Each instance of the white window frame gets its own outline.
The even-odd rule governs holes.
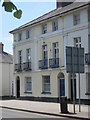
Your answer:
[[[74,14],[73,17],[73,24],[76,25],[80,24],[80,13],[76,14]]]
[[[26,60],[27,62],[31,62],[31,48],[27,48],[29,49],[26,49]]]
[[[42,76],[43,82],[43,92],[47,92],[46,93],[51,91],[50,84],[50,76]],[[47,87],[48,87],[48,88],[47,89]]]
[[[53,22],[52,25],[53,31],[57,31],[58,29],[58,20],[57,20]]]
[[[88,73],[88,93],[90,93],[90,73]]]
[[[22,61],[22,50],[18,51],[18,61],[21,65]]]
[[[28,30],[26,32],[26,39],[29,39],[31,36],[31,32],[32,31]]]
[[[80,48],[81,48],[81,37],[78,37],[74,38],[74,46]]]
[[[47,51],[47,45],[42,45],[42,59],[44,60],[48,58],[48,57],[47,54],[48,56]]]
[[[47,32],[47,24],[44,24],[43,27],[43,34],[46,34]]]
[[[90,8],[88,8],[88,22],[90,22]]]
[[[60,43],[56,42],[54,43],[53,44],[53,49],[54,47],[53,51],[54,49],[54,55],[53,53],[54,57],[55,58],[59,58],[59,44]],[[56,52],[55,53],[55,51],[56,51]]]
[[[22,39],[22,33],[19,33],[18,36],[18,41],[21,41]]]
[[[25,92],[32,92],[32,78],[30,77],[25,77]],[[30,87],[30,88],[29,89],[29,87]]]

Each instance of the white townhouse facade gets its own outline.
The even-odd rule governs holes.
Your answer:
[[[12,89],[13,74],[13,56],[10,54],[6,52],[4,52],[4,44],[2,43],[0,43],[0,97],[2,98],[11,97],[12,95],[13,90]]]
[[[80,92],[81,102],[86,104],[90,104],[90,29],[89,31],[90,23],[90,4],[88,1],[87,3],[81,2],[83,3],[77,2],[70,3],[64,2],[57,2],[57,9],[54,10],[30,22],[11,31],[9,32],[13,34],[14,44],[13,48],[14,58],[14,96],[16,96],[16,98],[28,99],[32,100],[49,101],[58,102],[60,97],[63,96],[67,96],[68,100],[71,101],[73,100],[73,94],[72,75],[71,73],[67,73],[66,68],[66,46],[83,47],[85,52],[84,58],[85,68],[85,73],[81,74],[80,77],[81,78],[80,85]],[[75,74],[75,98],[77,102],[79,98],[78,79],[78,74]]]

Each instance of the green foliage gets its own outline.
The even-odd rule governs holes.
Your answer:
[[[14,17],[18,18],[19,20],[21,18],[22,12],[21,10],[16,10],[18,11],[14,12]]]
[[[15,18],[20,19],[22,15],[22,10],[19,9],[18,11],[17,7],[10,1],[8,0],[4,2],[3,1],[2,7],[4,7],[5,11],[8,12],[13,12],[14,11],[13,15],[15,16],[13,17],[17,17]]]
[[[2,7],[4,7],[5,11],[10,12],[11,12],[16,9],[17,10],[16,6],[11,2],[3,2]]]

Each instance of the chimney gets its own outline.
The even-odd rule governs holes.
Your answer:
[[[3,49],[4,45],[1,41],[0,43],[0,53],[3,53]]]
[[[73,3],[75,0],[57,0],[56,6],[57,8],[61,8]]]

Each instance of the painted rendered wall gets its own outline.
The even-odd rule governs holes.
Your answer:
[[[0,96],[2,96],[2,64],[0,62]]]
[[[11,96],[12,94],[12,87],[13,73],[13,64],[3,63],[2,64],[2,96]]]
[[[60,71],[60,69],[56,69],[52,70],[46,70],[34,72],[28,72],[19,74],[20,80],[20,96],[27,96],[42,97],[56,97],[56,99],[59,95],[59,85],[58,87],[59,83],[59,79],[57,77],[59,73],[62,72],[65,74],[65,70],[62,70]],[[42,94],[43,90],[42,89],[42,76],[45,75],[50,75],[50,84],[51,92],[50,90],[51,94]],[[25,77],[31,77],[32,79],[32,94],[28,93],[25,93]],[[17,73],[14,77],[14,80],[16,81],[16,78],[18,75]],[[14,92],[16,92],[16,82],[15,83],[14,90]],[[66,81],[66,75],[65,77],[65,83]],[[65,95],[67,96],[67,91]]]
[[[23,51],[23,62],[25,62],[26,53],[26,49],[29,48],[31,48],[32,70],[31,72],[27,72],[17,73],[15,71],[14,76],[14,93],[16,96],[16,77],[19,76],[20,78],[20,95],[22,96],[26,96],[45,97],[58,97],[58,92],[59,90],[58,83],[59,85],[57,77],[60,72],[63,72],[65,76],[65,94],[69,99],[70,97],[70,85],[69,74],[67,73],[65,68],[54,69],[46,70],[38,70],[38,61],[42,59],[42,46],[43,44],[47,44],[48,48],[48,58],[50,58],[53,56],[52,49],[52,43],[57,42],[59,42],[59,51],[60,51],[59,55],[61,66],[66,66],[66,54],[65,49],[66,51],[66,46],[74,46],[74,43],[73,38],[76,37],[81,37],[82,47],[86,48],[85,49],[85,53],[88,53],[88,19],[87,9],[83,9],[79,11],[75,11],[75,12],[64,16],[60,18],[58,18],[59,24],[59,31],[53,32],[52,31],[52,21],[49,21],[45,22],[48,26],[48,32],[46,35],[42,35],[42,24],[35,26],[32,29],[32,35],[31,39],[26,40],[25,37],[25,30],[23,30],[23,39],[21,42],[15,42],[14,44],[15,48],[14,53],[14,63],[18,63],[18,51],[21,50]],[[46,94],[41,94],[42,92],[42,75],[50,75],[51,85],[51,93],[50,95]],[[87,69],[85,65],[85,73],[81,75],[81,99],[88,99],[88,96],[85,95],[87,85],[86,78],[86,69],[88,73],[88,67]],[[25,91],[25,77],[32,77],[32,94],[28,94],[24,93]],[[73,14],[77,12],[77,13],[80,12],[80,17],[81,21],[80,25],[74,26],[73,23]],[[78,97],[78,74],[77,76],[77,99]],[[17,40],[18,41],[18,35],[16,32],[15,37]]]
[[[74,46],[74,40],[72,40],[76,37],[81,37],[81,44],[83,48],[84,46],[85,53],[88,53],[88,21],[87,17],[88,19],[87,9],[83,9],[82,11],[79,11],[80,15],[80,25],[78,25],[74,26],[73,23],[73,14],[75,13],[65,16],[64,19],[64,28],[66,32],[66,36],[65,34],[64,39],[66,40],[65,45],[68,46]],[[83,74],[81,74],[81,85],[80,83],[81,89],[81,99],[88,99],[88,96],[85,95],[87,87],[86,72],[90,72],[86,69],[88,69],[86,64],[85,66],[85,73]],[[77,82],[76,80],[77,88],[77,99],[78,97],[78,73],[77,76]],[[68,85],[68,87],[69,89],[70,85]],[[69,95],[70,97],[70,93],[68,93]],[[78,14],[78,11],[77,12]]]

